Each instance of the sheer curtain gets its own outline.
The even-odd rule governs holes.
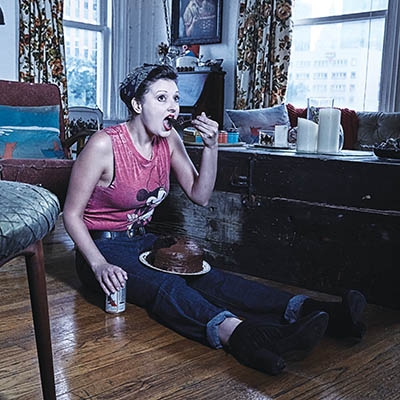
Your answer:
[[[249,109],[267,107],[280,104],[283,102],[287,87],[289,59],[292,40],[292,0],[240,0],[238,28],[237,67],[235,109]]]
[[[117,2],[112,0],[112,20],[110,57],[108,57],[109,62],[107,63],[110,73],[109,87],[104,92],[108,99],[109,109],[106,113],[109,117],[110,123],[115,123],[118,121],[126,119],[127,113],[125,104],[120,100],[119,93],[119,83],[123,81],[129,71],[130,66],[129,53],[129,46],[128,33],[130,33],[129,22],[129,0],[120,0]],[[107,72],[104,73],[107,77]]]
[[[55,84],[59,87],[61,95],[61,99],[65,117],[65,125],[67,128],[67,88],[65,64],[65,55],[63,25],[63,0],[19,0],[19,22],[20,26],[19,33],[19,81],[38,83],[51,83]]]

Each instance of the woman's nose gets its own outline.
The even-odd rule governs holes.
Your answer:
[[[177,110],[179,108],[179,104],[175,101],[171,101],[168,106],[168,110],[173,112]]]

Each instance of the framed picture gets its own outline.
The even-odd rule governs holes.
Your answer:
[[[222,0],[172,0],[172,20],[171,24],[172,42],[173,45],[207,44],[212,43],[221,43],[222,9]]]

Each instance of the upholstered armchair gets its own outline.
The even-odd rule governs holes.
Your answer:
[[[61,206],[63,205],[73,162],[71,149],[77,142],[79,151],[89,135],[102,126],[102,114],[100,110],[95,109],[96,122],[99,122],[91,129],[78,129],[76,134],[66,139],[65,134],[64,116],[59,89],[53,84],[16,82],[0,80],[0,180],[18,181],[42,186],[56,194],[59,199]]]

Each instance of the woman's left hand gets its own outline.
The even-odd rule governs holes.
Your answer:
[[[206,147],[213,148],[217,146],[218,140],[218,123],[213,120],[208,118],[204,112],[200,113],[202,114],[192,120],[193,127],[194,126],[200,134]]]

